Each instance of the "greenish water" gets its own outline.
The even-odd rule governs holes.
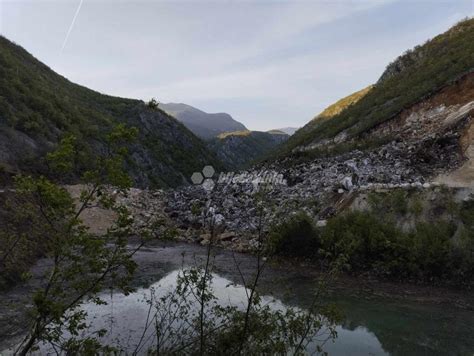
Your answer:
[[[351,296],[350,290],[339,292],[330,298],[345,313],[345,321],[337,328],[338,336],[334,343],[328,342],[323,349],[331,355],[474,355],[474,312],[457,308],[453,306],[403,302],[399,300],[375,298],[369,295],[363,296]],[[84,307],[96,328],[105,328],[109,331],[103,342],[119,345],[130,352],[141,336],[148,307],[144,300],[148,297],[151,288],[163,291],[174,286],[178,270],[183,266],[187,266],[204,257],[205,249],[198,246],[178,244],[172,244],[146,249],[137,254],[139,269],[135,283],[138,288],[135,293],[125,296],[120,294],[102,295],[109,305],[103,306],[85,303]],[[289,305],[305,308],[311,300],[311,292],[315,280],[299,267],[289,270],[276,267],[268,267],[263,275],[261,287],[267,301],[274,303],[275,307],[282,308]],[[239,279],[235,266],[234,258],[230,252],[219,250],[214,258],[215,272],[213,288],[220,303],[241,303],[245,300],[243,287],[238,285]],[[251,255],[236,255],[243,273],[247,275],[253,271],[255,261]]]
[[[397,299],[374,297],[370,294],[353,296],[350,290],[343,290],[331,295],[330,301],[335,303],[344,313],[346,319],[340,327],[346,331],[358,331],[362,330],[375,336],[385,353],[391,355],[474,355],[474,311],[462,309],[453,305],[441,304],[407,302]],[[307,292],[313,283],[311,279],[306,277],[292,278],[283,282],[284,276],[279,285],[285,285],[287,290],[293,291],[282,298],[282,302],[305,307],[310,301],[310,296]],[[355,335],[349,333],[345,333],[338,338],[331,354],[342,355],[362,354],[360,355],[383,354],[378,352],[371,353],[363,337],[350,342],[363,352],[355,353],[350,349],[337,347],[338,342],[344,346],[348,344],[347,340]]]
[[[340,297],[333,300],[343,311],[346,316],[344,323],[337,328],[338,336],[334,343],[328,342],[323,349],[333,355],[472,355],[474,348],[473,332],[474,328],[474,317],[472,313],[447,307],[397,303],[384,300],[370,300]],[[86,305],[85,309],[93,316],[98,327],[108,328],[110,316],[116,321],[107,341],[121,344],[124,348],[133,347],[135,341],[140,337],[148,306],[143,300],[149,295],[149,288],[144,288],[128,296],[115,295],[112,302],[109,298],[109,306]],[[213,288],[218,299],[222,304],[231,303],[235,305],[241,303],[246,299],[242,286],[229,286],[232,281],[215,274]],[[177,271],[172,271],[150,287],[160,290],[174,287]],[[291,305],[299,299],[298,305],[304,308],[308,299],[308,293],[292,295]],[[284,306],[285,302],[277,298],[273,303],[278,307]],[[302,281],[299,286],[305,286]],[[298,294],[301,289],[295,290]]]

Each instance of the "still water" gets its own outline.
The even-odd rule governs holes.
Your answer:
[[[148,288],[143,288],[127,296],[121,295],[103,296],[109,305],[104,307],[91,304],[84,305],[89,315],[93,315],[93,323],[96,328],[103,328],[111,330],[104,341],[120,346],[130,351],[134,351],[137,341],[141,338],[149,307],[146,301],[150,294],[150,290],[161,291],[172,290],[176,284],[176,280],[178,276],[177,270],[168,274]],[[358,326],[352,329],[340,326],[337,329],[338,337],[334,343],[330,342],[325,344],[324,350],[335,355],[345,355],[350,351],[350,355],[388,355],[375,335],[363,326]],[[243,307],[246,300],[244,288],[238,285],[232,285],[231,281],[218,275],[214,275],[212,285],[217,300],[222,305],[239,305]],[[264,296],[262,303],[271,305],[272,308],[282,309],[286,305],[279,300],[269,296]],[[145,335],[145,339],[151,336],[151,332]],[[152,346],[152,339],[150,338],[149,346]]]
[[[331,355],[474,355],[474,312],[447,305],[438,305],[408,302],[386,298],[354,296],[349,291],[337,293],[329,298],[344,312],[345,321],[337,327],[338,336],[335,341],[326,343],[323,349]],[[198,246],[179,244],[171,244],[142,250],[137,256],[139,267],[135,284],[137,288],[135,292],[127,296],[117,293],[112,294],[104,293],[103,298],[109,305],[84,304],[83,308],[87,311],[94,328],[104,328],[110,330],[102,341],[120,346],[129,351],[133,350],[141,336],[149,307],[146,302],[152,288],[160,293],[174,288],[179,269],[194,264],[205,255],[205,249]],[[296,267],[289,270],[280,266],[268,266],[263,276],[261,286],[265,302],[276,308],[284,308],[289,305],[305,308],[310,302],[314,279],[303,267]],[[244,274],[248,275],[254,270],[255,262],[254,257],[240,254],[232,256],[228,251],[217,250],[213,259],[214,269],[213,289],[220,304],[237,304],[245,302],[245,292],[239,281],[235,261],[239,263]]]

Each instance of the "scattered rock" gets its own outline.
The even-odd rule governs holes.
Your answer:
[[[316,226],[319,227],[325,227],[327,224],[327,220],[319,220],[316,222]]]
[[[345,190],[350,191],[353,189],[353,185],[352,178],[350,177],[344,177],[341,183]]]
[[[214,219],[217,244],[239,251],[248,251],[258,247],[257,237],[261,211],[257,194],[259,186],[251,183],[259,182],[259,178],[269,174],[280,175],[284,178],[276,184],[268,186],[264,204],[267,208],[264,213],[264,233],[272,225],[282,221],[295,212],[304,211],[316,221],[317,226],[325,226],[327,219],[333,216],[359,191],[385,191],[393,189],[429,189],[436,186],[430,182],[433,178],[462,164],[463,159],[457,146],[452,144],[455,134],[454,130],[439,134],[425,136],[416,140],[392,141],[376,149],[364,151],[354,150],[337,156],[321,158],[295,165],[290,158],[237,173],[233,179],[215,183],[212,190],[208,191],[199,186],[193,185],[167,191],[131,190],[127,197],[119,197],[131,210],[137,221],[137,228],[145,226],[152,221],[163,220],[178,229],[178,235],[187,241],[197,241],[203,244],[209,243],[209,236],[204,232],[209,224],[209,218]],[[159,228],[154,235],[160,236]]]
[[[236,234],[232,232],[224,232],[219,235],[218,238],[221,241],[230,241],[237,236],[236,235]]]

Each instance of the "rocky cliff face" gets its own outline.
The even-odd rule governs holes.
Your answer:
[[[139,106],[130,111],[123,119],[128,125],[139,128],[139,136],[136,142],[130,148],[131,157],[129,169],[135,181],[135,186],[142,187],[173,187],[190,184],[189,178],[193,172],[206,165],[212,164],[219,170],[223,167],[215,155],[206,148],[205,144],[194,135],[175,119],[160,111],[151,111]]]
[[[420,45],[411,50],[408,51],[391,63],[389,64],[379,79],[377,83],[381,83],[400,74],[409,68],[415,65],[424,58],[424,52]]]

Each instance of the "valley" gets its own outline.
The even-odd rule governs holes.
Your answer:
[[[371,355],[472,355],[474,312],[474,20],[469,18],[391,61],[376,82],[337,101],[300,128],[286,127],[265,131],[252,130],[226,113],[208,113],[187,104],[129,99],[106,95],[68,81],[6,37],[0,37],[0,316],[0,354],[221,354],[298,354],[315,353]]]

